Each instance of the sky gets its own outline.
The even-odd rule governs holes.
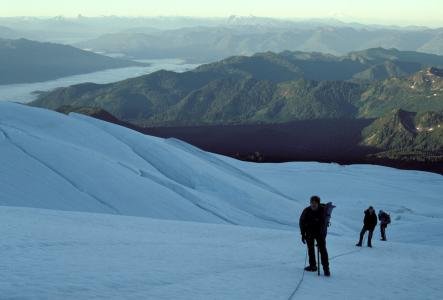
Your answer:
[[[11,16],[56,16],[60,15],[71,17],[81,14],[85,16],[115,15],[128,16],[184,16],[207,17],[226,17],[231,15],[272,17],[283,18],[335,18],[343,21],[380,24],[387,25],[417,25],[435,27],[443,27],[443,0],[323,0],[189,0],[12,0],[0,0],[0,16],[6,17]]]

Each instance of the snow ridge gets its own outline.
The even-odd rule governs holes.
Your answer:
[[[87,191],[83,190],[72,181],[65,176],[61,173],[47,164],[46,163],[30,153],[11,139],[6,131],[3,129],[1,127],[6,125],[0,124],[0,130],[0,131],[5,138],[7,140],[19,150],[29,157],[37,162],[45,168],[47,168],[51,172],[55,174],[65,181],[75,189],[86,195],[88,197],[96,201],[114,213],[119,214],[121,213],[118,210],[110,204],[87,192]]]
[[[45,178],[51,173],[63,180],[73,189],[82,194],[80,202],[77,193],[73,193],[71,197],[66,196],[66,185],[57,192],[65,199],[57,199],[47,194],[49,190],[44,190],[42,194],[34,194],[33,198],[46,199],[47,203],[59,203],[53,208],[84,211],[153,217],[164,219],[176,219],[190,221],[224,223],[239,225],[280,228],[297,225],[292,213],[300,208],[300,204],[273,187],[212,154],[206,153],[176,140],[166,140],[145,136],[128,129],[77,114],[67,116],[50,111],[5,102],[0,104],[0,116],[2,132],[7,138],[1,142],[11,145],[47,170],[5,170],[16,174],[21,184],[31,184],[35,179],[24,178],[23,174]],[[8,201],[0,199],[0,204],[20,203],[10,193]],[[103,208],[92,205],[88,207],[80,203],[94,200]],[[52,206],[39,206],[34,202],[25,206],[47,208]],[[29,164],[23,164],[18,167],[28,168]],[[17,185],[17,181],[8,183],[13,186]],[[36,190],[30,186],[28,190]]]

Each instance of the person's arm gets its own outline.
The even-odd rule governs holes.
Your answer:
[[[300,216],[299,223],[299,224],[301,236],[301,239],[303,243],[304,245],[306,241],[305,240],[306,234],[305,223],[306,213],[306,209],[305,208]]]
[[[373,223],[373,227],[375,228],[376,227],[378,222],[376,214],[374,212]]]
[[[305,222],[306,214],[306,210],[305,208],[300,216],[299,222],[300,232],[303,236],[305,233]]]

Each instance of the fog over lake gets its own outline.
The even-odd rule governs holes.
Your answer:
[[[180,59],[160,59],[158,60],[142,60],[141,62],[149,63],[149,66],[139,67],[133,67],[114,69],[78,75],[60,78],[55,80],[35,83],[22,84],[0,85],[0,101],[11,101],[25,103],[35,100],[37,96],[36,91],[48,91],[60,87],[64,87],[85,82],[100,83],[98,84],[108,83],[148,74],[163,69],[178,72],[182,72],[196,68],[199,64],[189,64]]]

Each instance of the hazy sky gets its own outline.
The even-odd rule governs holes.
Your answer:
[[[111,15],[136,16],[176,15],[187,16],[218,16],[241,15],[246,16],[250,15],[286,18],[336,18],[346,21],[356,21],[366,23],[409,25],[443,26],[443,0],[294,0],[0,0],[0,16],[53,16],[57,15],[74,16],[81,14],[88,16]]]

